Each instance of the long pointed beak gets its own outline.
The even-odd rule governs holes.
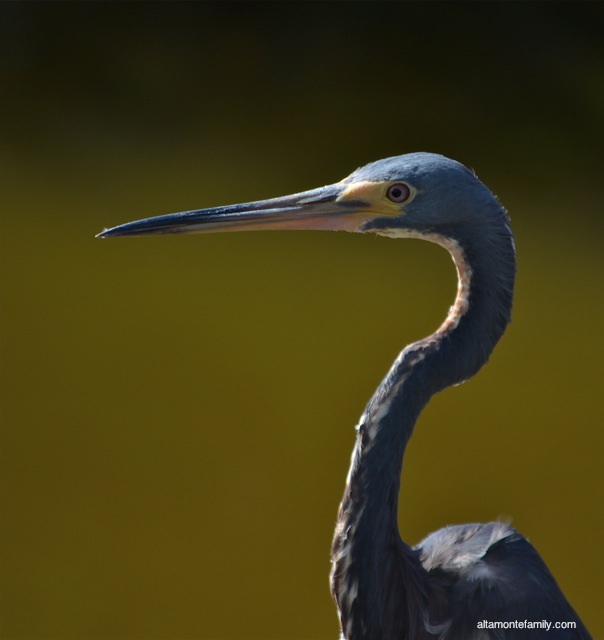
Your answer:
[[[200,233],[222,231],[285,229],[334,230],[360,231],[363,223],[367,218],[369,203],[358,199],[350,198],[346,192],[349,185],[342,182],[331,185],[283,197],[260,201],[170,214],[126,223],[99,233],[97,237],[104,238],[118,236],[137,236],[174,233]]]

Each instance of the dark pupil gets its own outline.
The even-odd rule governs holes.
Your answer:
[[[401,189],[397,187],[392,189],[391,194],[394,198],[398,198],[402,196],[402,191]]]

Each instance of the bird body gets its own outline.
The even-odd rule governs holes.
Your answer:
[[[398,500],[403,457],[419,414],[434,394],[471,377],[484,365],[510,320],[515,274],[515,248],[506,213],[491,192],[465,166],[437,154],[415,153],[382,160],[360,168],[339,183],[281,198],[149,218],[104,231],[100,237],[254,229],[337,229],[402,238],[418,238],[439,244],[450,252],[458,273],[458,287],[455,301],[443,323],[433,334],[404,348],[369,402],[359,422],[343,499],[340,505],[332,549],[331,591],[338,609],[342,636],[347,640],[481,640],[506,638],[563,640],[590,638],[544,563],[529,542],[507,524],[499,522],[450,526],[433,533],[414,548],[401,541],[398,528]],[[527,624],[549,622],[550,629]]]

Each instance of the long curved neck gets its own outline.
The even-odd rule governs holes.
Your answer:
[[[423,570],[414,551],[400,540],[397,522],[397,506],[403,455],[418,416],[432,395],[448,386],[462,382],[475,374],[486,361],[510,320],[515,266],[513,239],[502,210],[488,222],[493,226],[485,229],[485,241],[477,245],[452,231],[446,236],[429,231],[400,233],[406,237],[419,237],[443,245],[451,253],[458,272],[458,289],[455,302],[444,322],[434,334],[405,348],[398,357],[368,404],[357,428],[357,437],[343,499],[340,506],[332,550],[332,592],[338,606],[343,636],[348,640],[421,638],[423,621],[414,619],[414,612],[425,610],[420,604],[427,597]]]

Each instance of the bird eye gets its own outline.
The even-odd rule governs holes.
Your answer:
[[[389,187],[386,194],[389,200],[396,203],[401,203],[406,201],[410,196],[410,188],[406,184],[402,183],[395,183]]]

